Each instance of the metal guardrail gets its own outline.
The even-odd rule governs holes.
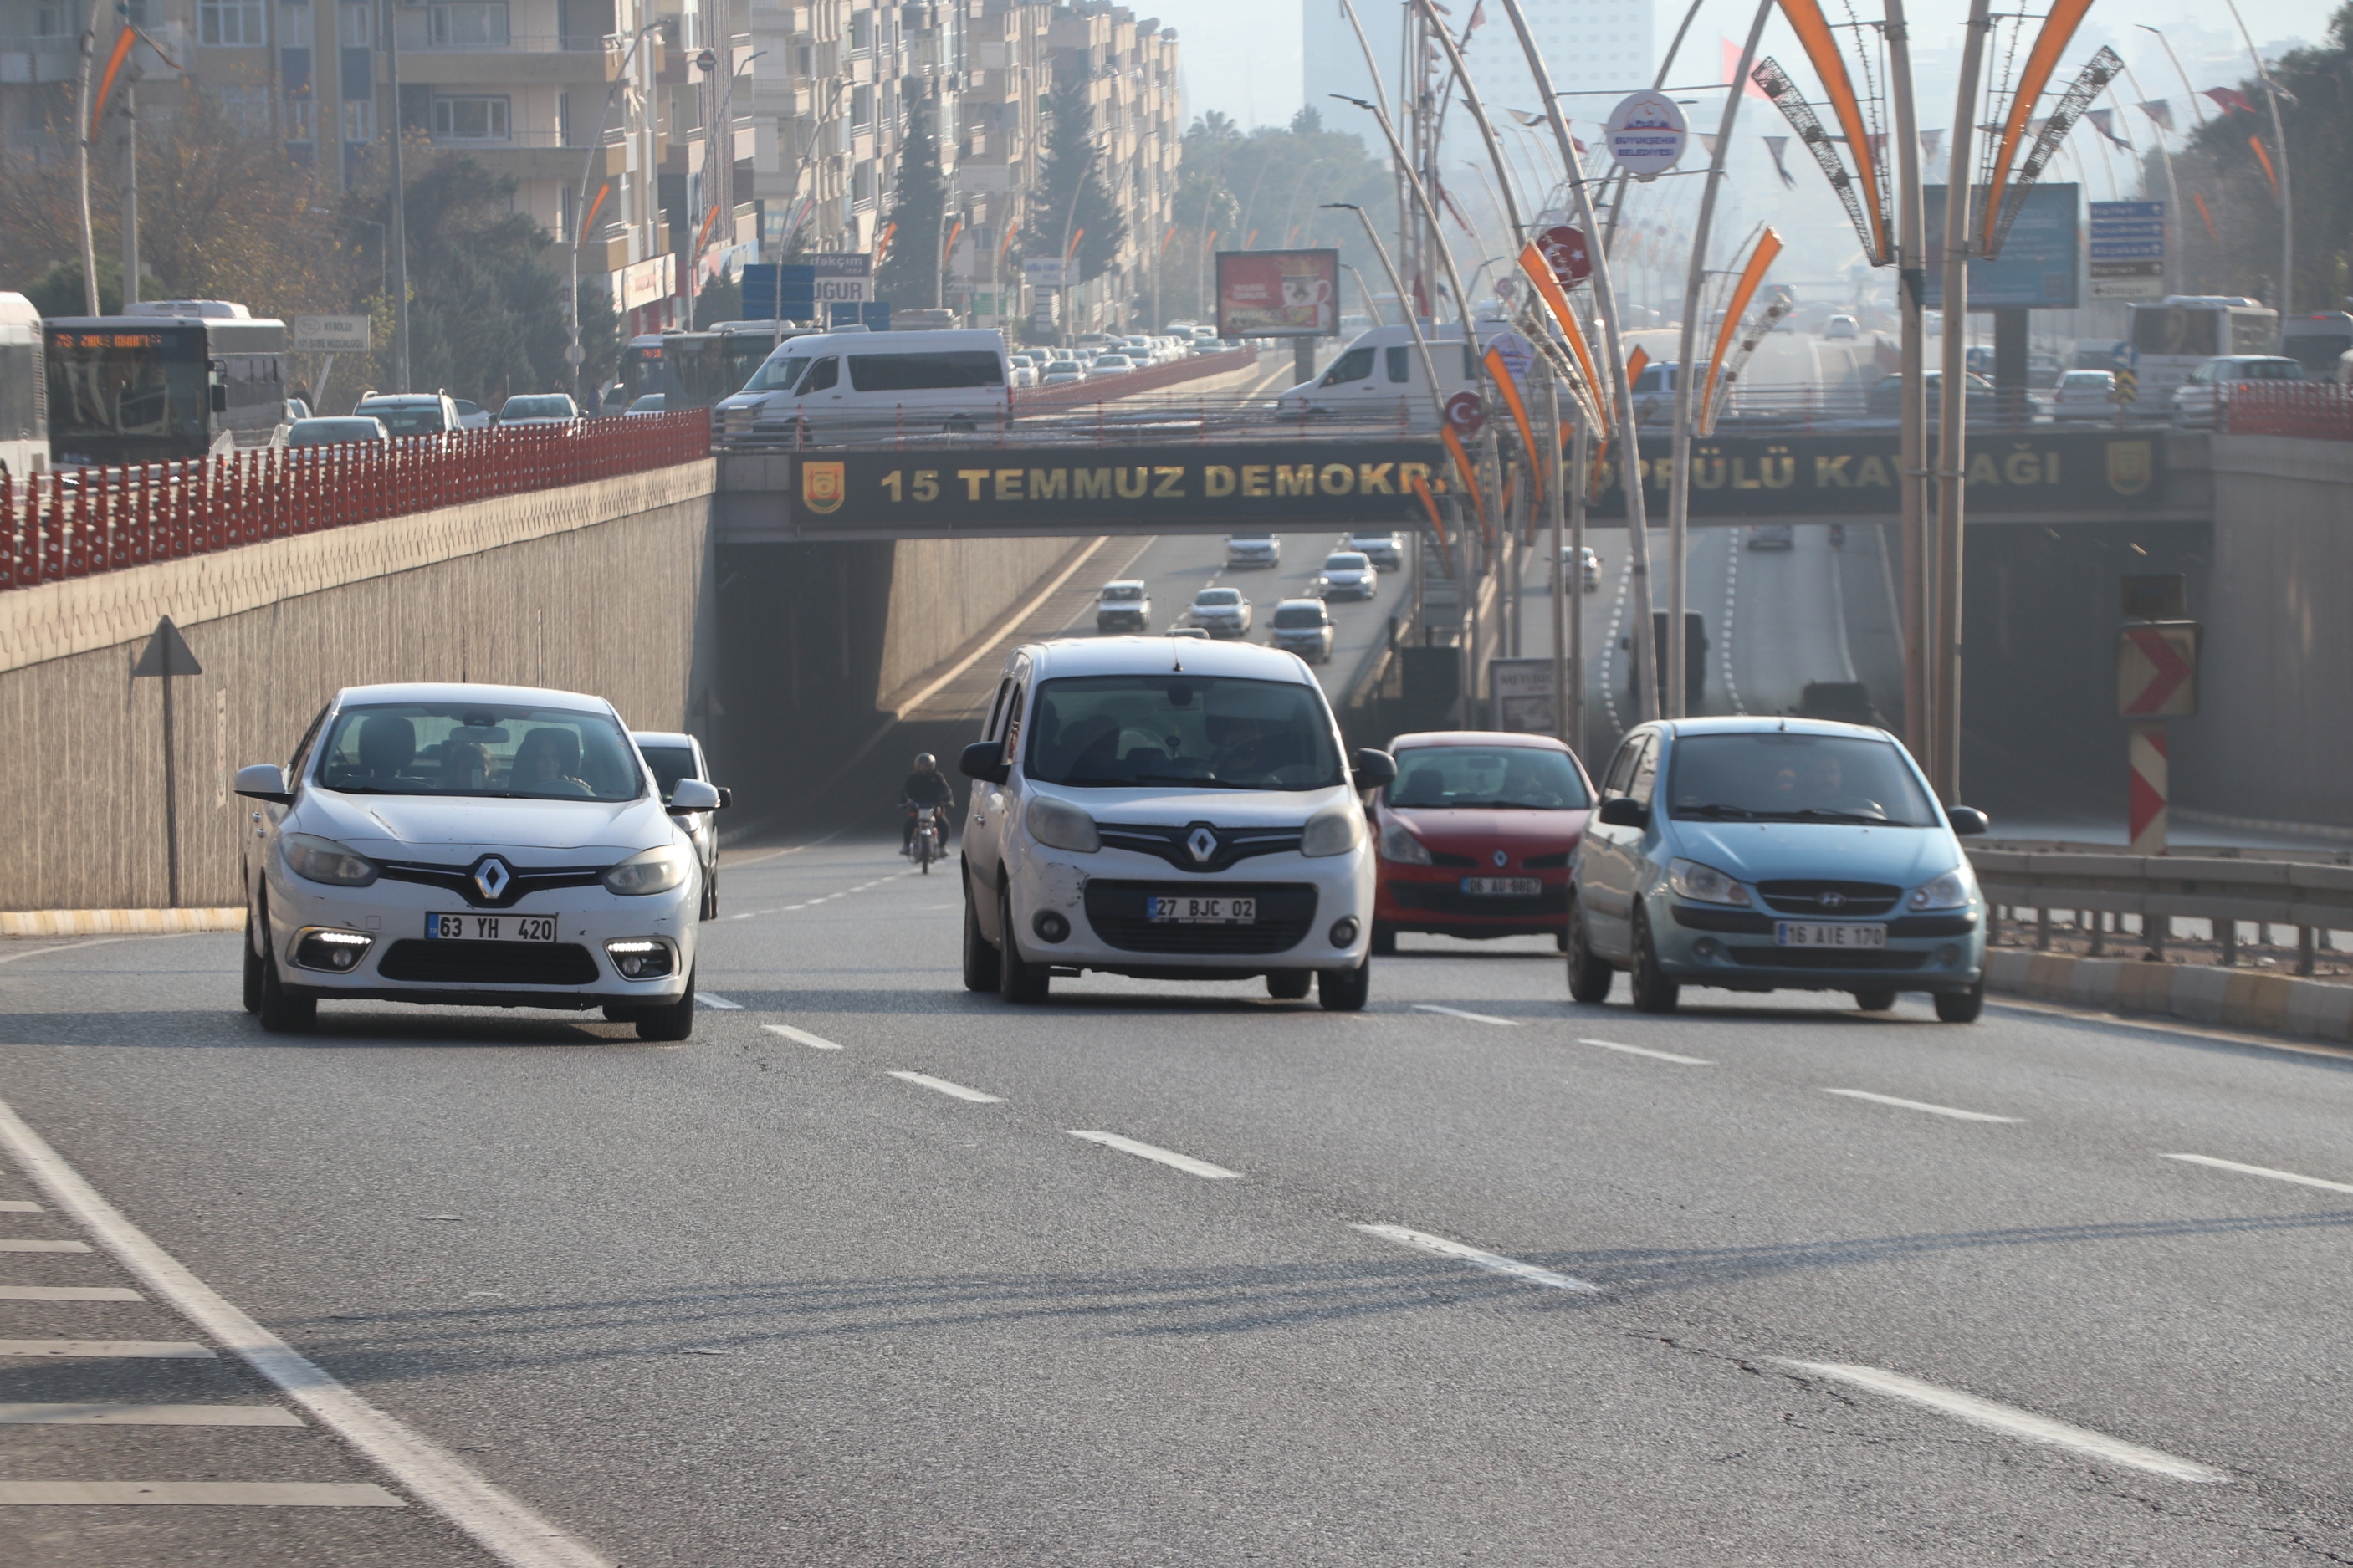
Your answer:
[[[2161,956],[2174,917],[2213,921],[2225,964],[2235,961],[2237,922],[2293,926],[2297,931],[2298,973],[2313,973],[2319,931],[2353,931],[2353,854],[2336,863],[2215,856],[2145,857],[2078,851],[2041,851],[1970,847],[1968,853],[1985,898],[1995,910],[2036,910],[2037,947],[2050,947],[2052,910],[2139,916],[2149,949]],[[2095,922],[2088,928],[2097,953],[2104,933]]]
[[[2353,440],[2353,387],[2315,382],[2233,383],[2222,403],[2220,426],[2226,433],[2237,435],[2267,435],[2312,439]]]

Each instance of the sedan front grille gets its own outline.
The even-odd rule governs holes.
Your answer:
[[[395,942],[381,961],[377,971],[384,979],[404,982],[460,985],[506,984],[576,986],[595,984],[602,975],[588,949],[576,943],[542,943],[445,941],[409,939]]]
[[[1778,912],[1792,915],[1834,916],[1841,918],[1883,914],[1893,909],[1903,889],[1894,886],[1864,882],[1825,879],[1788,879],[1760,882],[1756,886],[1768,906]]]
[[[1128,952],[1168,953],[1268,954],[1285,952],[1303,941],[1316,920],[1317,891],[1312,885],[1217,883],[1212,890],[1219,897],[1251,897],[1257,899],[1257,921],[1250,925],[1189,924],[1149,921],[1146,900],[1150,896],[1198,897],[1209,889],[1201,885],[1092,879],[1085,889],[1085,911],[1089,923],[1106,944]]]

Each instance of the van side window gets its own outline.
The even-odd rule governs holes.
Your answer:
[[[1328,386],[1368,379],[1372,374],[1375,350],[1368,346],[1348,350],[1329,369],[1320,384]]]
[[[1636,765],[1628,793],[1636,802],[1646,805],[1650,803],[1656,783],[1660,747],[1656,733],[1645,738],[1640,760]]]
[[[1412,350],[1409,346],[1388,347],[1385,352],[1387,380],[1392,384],[1405,384],[1411,379],[1410,368]]]
[[[1634,735],[1624,742],[1613,758],[1603,784],[1602,795],[1606,799],[1625,795],[1631,778],[1643,737]]]
[[[1023,710],[1024,687],[1018,685],[1013,688],[1008,706],[1004,742],[1003,760],[1010,763],[1018,755],[1021,741]]]
[[[1000,732],[999,726],[1005,716],[1008,698],[1012,687],[1012,679],[1009,675],[1002,678],[993,701],[988,720],[984,729],[982,739],[996,739]]]
[[[802,395],[832,388],[837,385],[839,374],[839,360],[833,357],[825,357],[815,360],[798,389]]]
[[[994,351],[849,355],[852,388],[860,392],[922,390],[1004,386],[1006,369]]]

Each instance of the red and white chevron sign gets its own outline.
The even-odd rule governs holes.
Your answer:
[[[2167,740],[2163,725],[2151,723],[2131,726],[2129,744],[2129,804],[2130,853],[2137,856],[2158,856],[2167,853],[2169,787]]]
[[[2195,621],[2163,621],[2127,626],[2120,632],[2117,648],[2118,712],[2131,719],[2192,715],[2196,712],[2196,668],[2200,628]]]

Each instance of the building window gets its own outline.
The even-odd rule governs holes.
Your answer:
[[[366,48],[374,47],[374,39],[370,7],[364,4],[340,5],[340,36],[343,47]]]
[[[850,123],[854,127],[866,127],[872,121],[874,108],[874,89],[870,86],[859,86],[852,89]]]
[[[873,13],[870,11],[854,11],[850,16],[850,46],[854,53],[871,49],[874,42]]]
[[[260,47],[267,43],[263,9],[260,0],[199,0],[200,42],[208,47]]]
[[[70,9],[63,4],[38,4],[32,8],[33,37],[37,38],[54,38],[67,37],[71,27]]]
[[[216,97],[224,118],[241,133],[255,136],[265,134],[270,130],[270,89],[267,87],[237,87],[218,89]]]
[[[286,140],[290,142],[308,142],[313,141],[313,101],[308,95],[290,96],[283,100],[283,121]]]
[[[294,48],[307,48],[313,45],[313,16],[311,7],[307,5],[281,5],[278,27],[280,47]]]
[[[430,42],[437,47],[504,47],[510,42],[509,12],[506,4],[469,4],[434,5],[430,10]]]
[[[503,142],[509,140],[509,99],[505,97],[454,97],[434,99],[432,105],[432,135],[436,142]]]
[[[346,99],[342,105],[343,141],[348,143],[367,144],[375,141],[374,103],[369,98]]]

